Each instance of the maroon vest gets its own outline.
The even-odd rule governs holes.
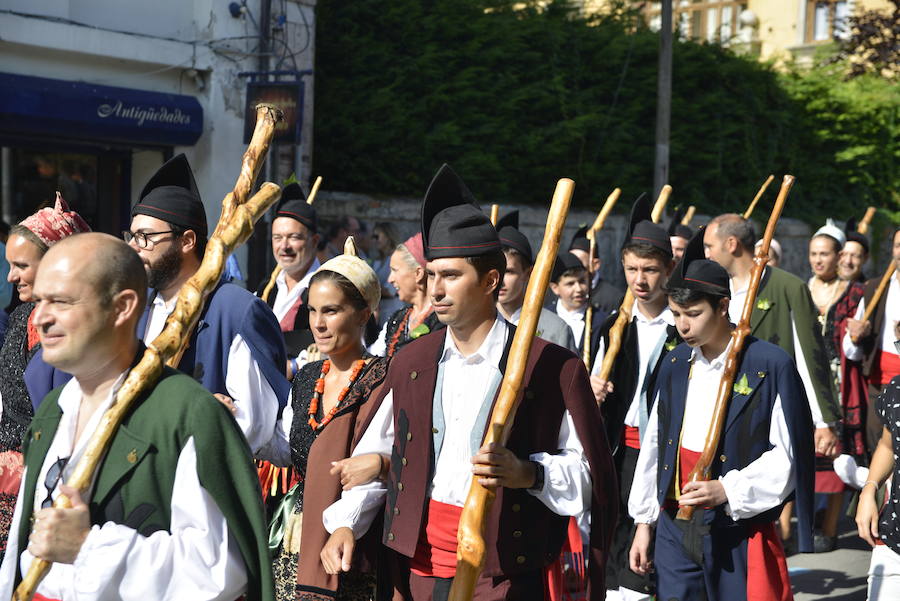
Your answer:
[[[527,363],[520,402],[507,447],[522,459],[536,452],[556,453],[561,422],[565,410],[569,409],[590,465],[595,490],[593,507],[598,537],[591,536],[599,553],[591,571],[595,577],[602,573],[611,525],[616,520],[613,502],[617,497],[614,471],[599,412],[591,392],[587,374],[581,361],[570,351],[536,338]],[[385,513],[384,544],[408,558],[414,555],[420,532],[427,517],[428,494],[435,463],[433,443],[432,405],[437,374],[437,362],[443,347],[445,331],[427,335],[403,347],[393,358],[383,391],[392,390],[395,433]],[[485,537],[487,551],[484,576],[512,575],[542,568],[557,559],[566,534],[568,518],[553,513],[540,500],[523,489],[500,488],[486,522]],[[512,331],[506,345],[511,343]]]

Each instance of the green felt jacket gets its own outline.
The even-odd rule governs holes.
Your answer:
[[[199,482],[215,501],[227,520],[229,532],[234,536],[244,560],[248,579],[246,600],[267,601],[274,599],[270,559],[267,544],[267,532],[258,480],[247,443],[234,420],[224,407],[194,379],[166,367],[152,393],[141,397],[119,427],[100,466],[89,504],[92,524],[101,525],[110,521],[133,528],[145,536],[170,528],[172,492],[179,455],[189,438],[193,437],[196,451]],[[61,392],[61,387],[50,392],[40,406],[25,437],[24,452],[26,475],[23,497],[19,500],[25,508],[33,508],[38,475],[63,415],[57,401]],[[18,529],[19,549],[28,541],[32,524],[25,509]]]
[[[818,312],[805,283],[797,277],[781,269],[768,267],[763,276],[751,318],[751,335],[779,346],[796,360],[792,323],[796,326],[797,335],[822,415],[825,422],[832,423],[840,420],[841,412],[833,385],[829,364],[818,320]]]

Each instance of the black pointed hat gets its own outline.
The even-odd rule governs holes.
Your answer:
[[[731,298],[728,272],[721,265],[705,258],[703,241],[705,226],[701,226],[689,242],[681,259],[676,266],[667,283],[667,289],[682,288],[700,291],[719,296]]]
[[[162,165],[146,184],[140,194],[138,203],[132,209],[132,217],[141,214],[160,219],[178,227],[194,230],[202,239],[207,237],[207,225],[205,211],[189,162],[183,153],[177,155]]]
[[[438,171],[429,185],[423,201],[421,219],[425,257],[429,260],[447,257],[462,257],[481,256],[501,250],[499,238],[496,231],[489,218],[480,210],[474,197],[463,181],[448,165],[444,163]]]
[[[670,237],[680,237],[689,240],[693,237],[693,232],[691,228],[681,223],[681,222],[686,212],[679,206],[675,210],[668,227],[668,232]]]
[[[555,261],[551,274],[551,281],[555,283],[558,282],[559,278],[566,272],[573,269],[584,269],[584,265],[579,258],[570,252],[560,252]]]
[[[281,201],[276,212],[276,217],[285,217],[295,219],[305,226],[313,233],[317,233],[317,217],[315,209],[311,205],[306,202],[306,196],[298,182],[292,182],[283,188],[282,192]]]
[[[587,236],[587,233],[589,229],[589,225],[584,225],[576,231],[571,240],[568,250],[581,250],[585,252],[589,252],[590,246],[590,242]]]
[[[632,208],[628,232],[623,246],[634,243],[648,244],[659,249],[672,256],[671,242],[667,231],[657,224],[653,223],[650,203],[646,193],[642,193],[634,203]]]
[[[862,234],[857,231],[858,222],[856,218],[849,218],[845,227],[845,234],[847,242],[853,241],[858,243],[863,246],[864,250],[868,255],[870,243],[868,237]]]
[[[516,210],[509,213],[499,220],[496,225],[497,231],[500,241],[501,247],[514,249],[526,259],[527,263],[526,267],[533,264],[533,250],[527,237],[518,229],[519,217],[519,211]]]

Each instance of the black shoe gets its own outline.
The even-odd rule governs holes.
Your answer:
[[[830,537],[823,534],[817,534],[814,535],[814,553],[824,553],[833,551],[836,547],[837,536],[832,536]]]
[[[789,557],[798,553],[798,545],[795,537],[793,536],[787,539],[781,539],[784,551],[786,557]]]

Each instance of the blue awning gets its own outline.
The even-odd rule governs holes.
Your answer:
[[[203,110],[196,97],[98,85],[88,83],[0,73],[0,133],[28,134],[123,143],[133,145],[194,145],[203,131]]]

